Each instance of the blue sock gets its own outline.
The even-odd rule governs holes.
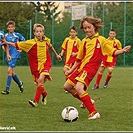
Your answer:
[[[18,75],[15,75],[12,77],[15,82],[19,85],[20,85],[20,81],[17,76]]]
[[[12,76],[8,76],[7,78],[6,89],[8,91],[10,91],[10,87],[12,79]]]

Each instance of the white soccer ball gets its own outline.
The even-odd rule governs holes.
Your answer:
[[[79,116],[78,110],[74,107],[72,106],[67,106],[69,107],[65,107],[62,111],[61,115],[63,120],[67,122],[73,122],[78,120]]]

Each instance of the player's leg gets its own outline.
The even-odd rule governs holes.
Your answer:
[[[64,75],[66,71],[70,69],[71,68],[65,65],[63,69]],[[65,75],[65,78],[67,82],[68,76]],[[69,93],[66,89],[65,92],[67,95]]]
[[[102,65],[101,66],[99,72],[97,76],[96,82],[93,88],[91,89],[98,89],[100,84],[101,79],[105,69],[106,69],[106,66]]]
[[[113,68],[114,67],[108,67],[108,75],[107,76],[103,87],[106,88],[108,87],[108,84],[112,76]]]
[[[6,82],[6,89],[0,93],[4,94],[9,94],[10,90],[11,83],[12,79],[13,68],[9,66],[7,72],[8,74]]]
[[[89,95],[84,89],[85,85],[83,83],[79,82],[78,81],[75,88],[78,93],[79,96],[82,102],[85,106],[89,112],[88,120],[89,119],[90,120],[91,119],[95,119],[100,118],[100,115],[95,108],[93,103],[92,103],[91,99]]]

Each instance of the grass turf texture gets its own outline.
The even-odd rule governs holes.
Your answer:
[[[102,88],[105,78],[106,78],[107,70],[104,73],[101,81],[100,88],[96,90],[91,90],[95,82],[96,76],[92,81],[87,91],[90,95],[96,102],[95,106],[100,113],[102,118],[95,120],[88,120],[88,114],[87,109],[81,109],[79,106],[81,102],[73,97],[69,94],[65,94],[63,89],[63,85],[65,81],[64,75],[62,71],[62,67],[53,67],[50,73],[53,79],[52,81],[47,81],[45,84],[48,93],[47,102],[46,106],[39,104],[37,108],[29,106],[28,100],[33,99],[35,94],[35,89],[36,87],[33,82],[29,67],[22,66],[22,67],[18,66],[15,68],[15,72],[24,83],[24,92],[20,93],[17,85],[12,81],[11,87],[9,95],[4,95],[0,94],[0,127],[6,127],[10,126],[11,127],[13,126],[17,129],[14,131],[133,131],[132,122],[133,117],[132,116],[132,85],[132,80],[133,80],[132,76],[133,68],[114,67],[113,76],[109,83],[109,85],[107,89]],[[61,117],[61,111],[67,106],[73,106],[78,109],[79,114],[79,118],[76,122],[68,123],[63,121]],[[1,71],[0,80],[0,91],[4,90],[5,88],[7,73],[7,67],[0,67]]]

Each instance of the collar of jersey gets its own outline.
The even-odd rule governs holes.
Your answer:
[[[86,36],[86,40],[87,38],[92,39],[100,35],[98,34],[100,33],[97,33],[95,34],[91,37]]]

